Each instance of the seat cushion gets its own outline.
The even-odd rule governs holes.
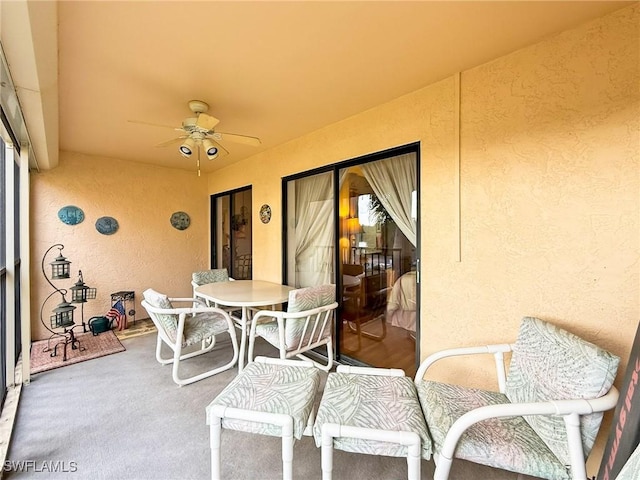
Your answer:
[[[237,376],[232,380],[207,408],[207,422],[210,423],[210,406],[219,405],[258,412],[265,412],[287,414],[293,418],[294,430],[294,437],[300,440],[313,409],[314,399],[320,383],[320,374],[316,368],[280,365],[252,362]],[[224,428],[273,436],[281,436],[281,427],[272,424],[227,418],[222,418],[222,424]]]
[[[619,361],[618,357],[554,325],[532,317],[525,317],[522,321],[517,340],[514,347],[506,384],[506,396],[513,402],[533,402],[563,399],[593,399],[606,394],[612,386],[618,367]],[[570,463],[563,418],[559,416],[526,416],[526,420],[562,462]],[[603,413],[581,416],[582,439],[585,455],[589,454],[600,426]]]
[[[194,344],[211,337],[229,330],[229,326],[225,317],[221,314],[213,312],[202,312],[195,315],[186,317],[183,335],[183,342],[182,346],[185,347]]]
[[[569,479],[570,475],[565,467],[522,417],[512,417],[487,420],[474,424],[462,435],[454,454],[456,458],[537,477],[555,480]],[[417,384],[418,394],[436,452],[440,452],[447,433],[455,421],[468,411],[482,406],[509,403],[508,397],[498,392],[493,392],[430,381]]]
[[[220,269],[213,269],[204,271],[200,271],[192,273],[192,280],[198,285],[204,285],[204,284],[221,282],[229,280],[228,272],[226,268],[222,268]]]
[[[431,459],[432,445],[418,399],[414,382],[408,377],[400,377],[354,374],[331,373],[328,377],[313,429],[316,445],[320,448],[322,441],[322,425],[328,423],[393,431],[409,431],[417,433],[421,440],[421,454],[424,459]],[[354,438],[341,437],[334,439],[334,448],[350,452],[401,457],[407,456],[407,447],[394,443]]]
[[[159,324],[157,327],[162,328],[170,339],[174,342],[176,341],[178,319],[178,315],[158,313],[149,312],[151,317],[156,319]],[[161,309],[170,309],[174,308],[172,304],[167,296],[150,288],[143,292],[144,299],[153,307]]]

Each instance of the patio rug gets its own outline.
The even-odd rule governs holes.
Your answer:
[[[91,332],[77,334],[76,337],[80,343],[80,348],[73,350],[69,344],[67,347],[67,360],[63,362],[63,345],[60,345],[56,356],[51,357],[51,351],[43,351],[47,348],[48,340],[42,340],[31,343],[31,374],[38,373],[57,368],[116,353],[124,351],[125,348],[116,336],[114,332],[110,330],[95,336]],[[60,339],[53,338],[50,343],[52,349]]]

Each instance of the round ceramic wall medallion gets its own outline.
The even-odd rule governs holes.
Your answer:
[[[100,233],[104,235],[112,235],[118,230],[119,226],[117,221],[114,217],[105,216],[98,219],[95,224],[96,230]]]
[[[76,225],[80,223],[84,220],[84,214],[83,210],[78,207],[71,205],[63,207],[58,211],[58,218],[64,223],[68,225]]]
[[[185,212],[179,211],[174,213],[173,213],[170,219],[170,222],[173,227],[179,230],[184,230],[188,228],[190,224],[190,216]]]
[[[265,224],[269,222],[271,218],[271,208],[269,205],[265,204],[261,207],[260,212],[260,218],[263,224],[264,222]]]

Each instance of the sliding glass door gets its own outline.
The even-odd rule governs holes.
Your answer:
[[[337,355],[341,362],[391,368],[403,368],[410,376],[415,370],[418,356],[419,334],[418,309],[418,253],[416,248],[418,233],[418,144],[353,160],[284,180],[284,193],[287,216],[285,250],[287,283],[299,287],[329,283],[336,283],[340,306],[335,330]]]
[[[239,280],[252,278],[252,191],[250,186],[240,189],[211,196],[211,223],[214,227],[212,231],[212,268],[226,268],[232,278]]]

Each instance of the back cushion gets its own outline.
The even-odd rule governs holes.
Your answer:
[[[170,314],[152,313],[150,311],[150,315],[154,315],[171,340],[175,342],[177,333],[178,316]],[[169,309],[174,308],[167,296],[150,288],[143,292],[143,295],[147,303],[154,307],[162,309]]]
[[[506,386],[506,394],[511,402],[535,402],[556,399],[591,399],[599,397],[607,393],[613,384],[619,363],[618,357],[556,326],[533,317],[525,317],[522,322],[511,360]],[[566,464],[570,464],[566,440],[564,422],[561,416],[528,416],[524,418],[562,462]],[[602,412],[582,417],[582,437],[585,456],[590,452],[602,419]]]
[[[335,298],[335,285],[329,284],[307,287],[290,291],[287,312],[299,312],[313,309],[322,306],[329,305],[336,301]]]
[[[198,285],[204,285],[204,284],[221,282],[229,280],[228,272],[226,268],[222,268],[220,269],[213,269],[205,271],[194,272],[192,275],[192,280]]]
[[[303,288],[295,290],[289,292],[289,298],[287,312],[300,312],[309,310],[323,306],[329,305],[335,302],[335,285],[329,284]],[[296,347],[299,343],[304,333],[304,339],[308,340],[310,332],[313,331],[314,326],[310,324],[305,332],[305,324],[306,318],[298,319],[287,319],[285,330],[285,342],[288,348]],[[331,321],[326,326],[323,332],[323,337],[331,334]]]

